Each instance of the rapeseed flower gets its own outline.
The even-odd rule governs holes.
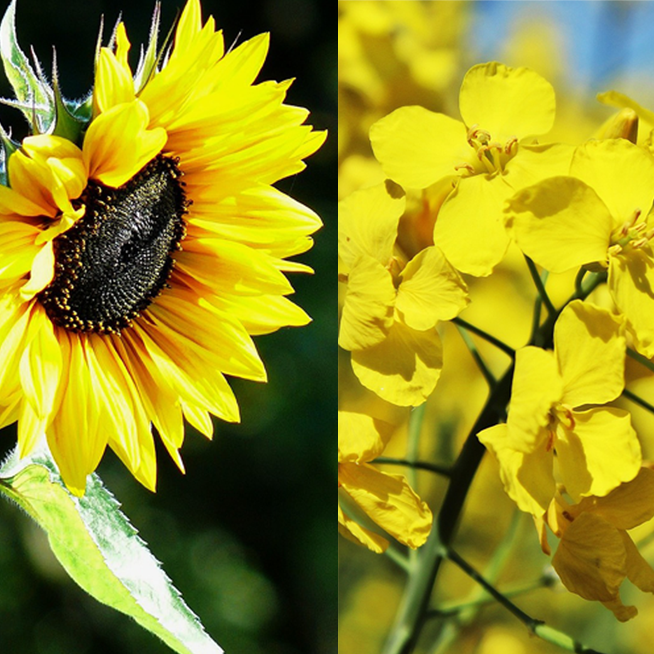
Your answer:
[[[550,131],[555,113],[555,95],[551,85],[531,69],[523,68],[513,69],[496,62],[475,65],[466,73],[460,89],[459,104],[462,121],[416,106],[399,108],[373,125],[370,131],[372,147],[387,176],[405,188],[423,189],[444,178],[452,178],[453,189],[441,207],[435,225],[434,240],[454,267],[463,272],[478,276],[487,276],[505,255],[510,239],[504,225],[503,204],[517,190],[537,179],[567,172],[572,148],[561,145],[538,145],[533,137]]]
[[[608,286],[612,299],[625,318],[639,350],[648,357],[654,356],[654,253],[651,242],[654,232],[654,217],[650,210],[654,199],[654,158],[649,151],[623,139],[588,142],[575,150],[568,177],[559,176],[544,180],[517,193],[507,205],[508,223],[513,229],[516,241],[525,254],[551,272],[562,272],[581,266],[608,273]]]
[[[623,482],[631,481],[638,472],[641,462],[640,446],[627,411],[605,405],[619,397],[624,387],[625,338],[621,333],[621,321],[607,311],[577,300],[570,303],[561,314],[554,329],[554,352],[530,346],[518,350],[507,421],[478,433],[479,440],[497,457],[505,489],[521,510],[540,517],[546,511],[555,493],[556,480],[554,472],[555,461],[568,494],[576,501],[587,495],[604,496]]]
[[[467,288],[460,276],[436,246],[426,247],[405,265],[393,253],[399,219],[404,210],[404,194],[391,184],[382,184],[354,193],[339,204],[339,254],[348,271],[342,273],[347,286],[340,327],[339,345],[352,353],[352,368],[361,383],[384,399],[400,406],[416,406],[424,402],[436,385],[442,366],[442,344],[435,327],[437,322],[455,317],[468,304]]]
[[[620,485],[604,497],[586,497],[576,504],[569,504],[558,491],[544,518],[536,521],[544,551],[549,554],[545,530],[546,524],[560,540],[551,563],[567,589],[588,600],[600,601],[621,621],[626,621],[636,616],[638,612],[635,606],[625,606],[621,601],[619,592],[622,582],[627,578],[642,591],[654,593],[654,571],[640,553],[627,531],[644,523],[654,517],[654,471],[644,466],[632,481]]]
[[[389,544],[387,533],[407,546],[415,549],[424,543],[430,531],[432,520],[432,514],[429,508],[412,490],[404,476],[382,472],[368,463],[382,453],[393,432],[393,426],[366,415],[341,411],[339,415],[338,452],[338,474],[339,504],[338,511],[339,533],[355,543],[363,545],[378,553],[385,551]]]
[[[314,212],[272,187],[273,182],[304,169],[303,158],[314,152],[326,137],[303,124],[309,112],[283,103],[290,82],[254,82],[268,51],[268,35],[262,34],[225,53],[223,39],[211,17],[203,24],[199,0],[187,0],[169,49],[157,52],[155,19],[150,43],[134,76],[128,62],[129,41],[122,22],[115,31],[115,47],[99,50],[92,97],[78,107],[62,101],[56,85],[44,95],[53,102],[53,121],[43,129],[41,114],[32,134],[16,145],[6,139],[8,184],[0,189],[0,427],[18,421],[19,454],[27,455],[44,434],[69,490],[80,496],[108,444],[141,483],[153,490],[157,479],[152,424],[180,469],[185,419],[209,438],[213,432],[210,414],[232,422],[239,419],[238,405],[224,374],[264,382],[267,374],[250,336],[309,322],[308,316],[285,297],[293,290],[283,273],[309,269],[286,258],[311,248],[310,234],[322,224]]]

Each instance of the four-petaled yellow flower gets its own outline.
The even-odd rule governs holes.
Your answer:
[[[505,227],[502,213],[504,202],[519,189],[542,178],[567,172],[572,149],[563,145],[537,145],[532,137],[548,132],[553,124],[555,112],[555,95],[551,85],[531,69],[523,68],[513,69],[495,62],[473,66],[465,76],[460,90],[459,105],[463,122],[418,106],[399,108],[373,125],[370,132],[371,143],[376,157],[389,177],[406,188],[423,189],[446,177],[452,176],[454,188],[440,209],[434,230],[434,240],[455,268],[476,276],[487,276],[505,255],[510,239]]]
[[[455,317],[468,303],[466,285],[438,248],[433,246],[423,249],[401,270],[399,261],[392,256],[399,219],[404,210],[404,195],[390,182],[354,193],[339,205],[339,254],[347,269],[347,289],[340,326],[339,346],[352,352],[352,368],[362,384],[386,400],[401,406],[416,406],[424,402],[436,385],[442,366],[442,348],[440,338],[435,328],[437,322]]]
[[[393,426],[363,414],[339,412],[338,437],[338,471],[339,505],[338,510],[339,534],[378,553],[385,551],[389,544],[386,532],[402,543],[412,548],[417,548],[425,542],[430,531],[432,522],[432,514],[429,508],[413,491],[404,476],[384,473],[367,463],[382,453],[393,431]]]
[[[545,526],[549,526],[553,533],[561,539],[553,559],[552,564],[566,588],[588,600],[600,601],[621,621],[627,621],[638,614],[636,607],[623,605],[619,593],[620,586],[626,577],[642,591],[654,593],[654,570],[641,555],[627,531],[651,519],[654,515],[654,471],[644,466],[632,481],[620,485],[605,497],[587,497],[572,506],[558,492],[544,518],[536,520],[545,554],[551,553],[546,539]]]
[[[516,242],[526,255],[551,272],[560,272],[586,265],[596,269],[608,271],[608,288],[616,305],[626,318],[629,329],[635,336],[638,349],[648,357],[654,356],[654,253],[651,242],[654,232],[654,215],[650,211],[654,197],[654,158],[650,152],[623,139],[590,142],[576,148],[570,167],[570,176],[559,176],[544,180],[519,192],[509,203],[507,224],[512,225]]]
[[[579,301],[573,301],[562,312],[554,329],[554,352],[526,346],[517,352],[508,421],[480,432],[478,437],[497,457],[506,491],[522,510],[542,517],[555,493],[554,454],[567,492],[576,502],[586,495],[604,496],[623,482],[631,481],[637,475],[641,462],[640,446],[627,411],[603,405],[616,399],[624,388],[625,337],[621,334],[621,321],[607,311]]]

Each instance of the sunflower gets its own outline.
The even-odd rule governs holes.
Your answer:
[[[303,159],[317,150],[326,136],[303,124],[309,112],[283,103],[291,81],[254,83],[268,51],[268,34],[260,35],[225,53],[222,35],[211,17],[202,24],[200,0],[187,0],[169,47],[156,48],[157,12],[150,40],[134,75],[127,60],[130,46],[124,25],[119,22],[109,47],[100,48],[96,60],[93,93],[86,102],[74,106],[60,97],[57,82],[43,93],[57,117],[47,129],[40,129],[44,114],[32,111],[34,133],[16,145],[5,136],[6,185],[0,185],[0,428],[17,421],[19,453],[25,457],[44,436],[70,492],[81,496],[108,444],[142,485],[155,490],[156,468],[153,426],[180,470],[185,420],[210,439],[213,415],[227,421],[239,421],[238,405],[224,375],[265,382],[266,373],[251,337],[309,322],[307,314],[285,297],[293,291],[284,273],[311,269],[286,259],[312,247],[310,235],[322,225],[316,214],[271,185],[304,169]]]

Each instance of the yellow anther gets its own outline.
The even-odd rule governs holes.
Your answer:
[[[506,143],[504,147],[504,152],[508,155],[512,154],[512,151],[517,147],[518,141],[517,137],[513,136]]]
[[[458,171],[463,169],[470,173],[474,173],[475,171],[474,167],[471,164],[467,163],[462,163],[455,166],[454,168],[457,172]]]

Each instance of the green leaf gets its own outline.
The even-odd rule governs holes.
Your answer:
[[[89,476],[85,496],[78,499],[66,489],[49,452],[45,446],[20,461],[16,452],[0,467],[0,491],[18,503],[47,533],[52,550],[68,573],[81,587],[98,600],[132,617],[142,626],[163,640],[171,649],[180,654],[220,654],[223,650],[207,635],[198,619],[188,607],[122,512],[118,503],[95,474]]]
[[[26,55],[21,50],[17,41],[15,25],[15,12],[16,0],[12,0],[4,15],[0,24],[0,56],[2,60],[6,76],[14,91],[19,106],[32,126],[33,131],[37,133],[45,133],[53,117],[53,101],[52,92],[48,85],[33,70]]]

